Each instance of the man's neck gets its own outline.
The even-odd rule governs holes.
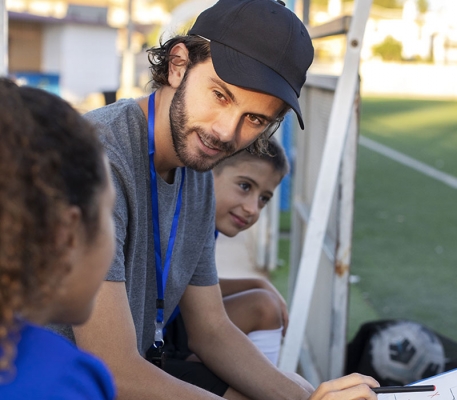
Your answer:
[[[154,163],[157,172],[167,183],[172,183],[174,179],[174,173],[176,168],[182,165],[177,156],[173,145],[169,117],[169,111],[172,98],[174,94],[174,90],[169,87],[162,87],[156,91],[155,98],[154,133],[155,148]],[[149,96],[136,99],[145,116],[147,121],[149,120],[148,106]]]

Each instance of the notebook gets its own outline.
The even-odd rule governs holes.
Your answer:
[[[422,380],[411,384],[411,386],[418,385],[435,385],[436,390],[433,392],[415,392],[391,394],[378,394],[378,400],[457,400],[457,369],[456,369],[431,377]]]

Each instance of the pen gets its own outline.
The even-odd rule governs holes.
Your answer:
[[[391,386],[372,388],[373,391],[378,394],[387,393],[397,393],[414,392],[435,391],[436,387],[433,385],[417,385],[415,386]]]

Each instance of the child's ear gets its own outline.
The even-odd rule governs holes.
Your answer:
[[[170,52],[170,60],[168,66],[168,81],[171,87],[175,89],[179,86],[184,76],[185,72],[187,68],[188,60],[188,49],[183,43],[179,43],[172,48]]]
[[[62,212],[61,222],[56,231],[56,247],[63,257],[70,261],[73,257],[73,252],[77,251],[82,242],[82,216],[80,208],[76,206],[70,206],[65,208]]]

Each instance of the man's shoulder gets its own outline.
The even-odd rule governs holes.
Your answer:
[[[213,176],[211,171],[201,172],[196,171],[190,168],[186,168],[186,179],[193,183],[197,183],[199,185],[208,185],[212,186],[213,184]],[[201,190],[201,186],[196,186],[196,190]]]
[[[133,99],[121,99],[113,103],[88,112],[84,115],[88,120],[96,121],[113,120],[119,118],[125,118],[132,114],[136,114],[141,115],[142,111],[137,102]]]
[[[121,99],[114,103],[89,112],[85,116],[96,128],[100,140],[103,144],[111,161],[134,157],[142,145],[147,133],[147,122],[144,114],[136,100],[132,99]]]
[[[187,190],[187,195],[191,197],[194,204],[198,207],[202,206],[205,207],[211,207],[214,202],[213,176],[211,171],[203,172],[199,172],[189,168],[186,168],[186,172]]]
[[[138,103],[133,99],[122,99],[114,103],[91,111],[83,116],[98,128],[102,141],[104,136],[109,135],[124,134],[127,129],[127,131],[143,129],[146,125],[146,119]]]

